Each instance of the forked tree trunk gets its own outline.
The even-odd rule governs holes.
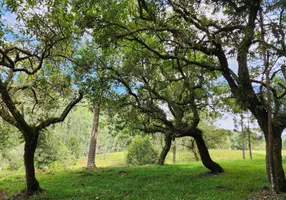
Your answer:
[[[194,138],[196,142],[199,152],[203,165],[207,168],[213,173],[220,173],[224,172],[223,168],[218,164],[211,159],[210,155],[204,140],[202,136],[203,135],[195,135]]]
[[[160,165],[164,165],[165,159],[171,147],[172,140],[170,136],[169,135],[165,135],[165,143],[163,148],[159,157],[158,164]]]
[[[39,133],[35,133],[30,135],[30,137],[25,139],[24,154],[24,160],[26,175],[26,188],[27,192],[32,193],[36,192],[40,192],[41,190],[39,183],[36,179],[35,174],[34,160],[35,152],[37,146]]]
[[[99,104],[96,103],[94,106],[94,111],[93,126],[91,135],[90,140],[90,144],[88,156],[87,167],[88,168],[92,169],[95,168],[95,157],[96,153],[97,139],[98,134],[99,120],[100,108]]]

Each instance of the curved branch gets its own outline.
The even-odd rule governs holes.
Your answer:
[[[45,121],[40,123],[35,129],[38,131],[40,131],[45,128],[52,124],[58,123],[64,121],[64,120],[74,106],[83,98],[83,94],[80,92],[78,97],[69,103],[60,116],[60,117],[55,118],[51,118]]]

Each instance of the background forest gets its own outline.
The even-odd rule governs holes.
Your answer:
[[[39,142],[35,157],[35,164],[37,169],[48,170],[68,169],[77,163],[79,159],[87,158],[90,136],[92,129],[92,120],[93,114],[87,102],[83,101],[75,107],[63,123],[52,126],[46,129],[39,139]],[[148,135],[153,146],[158,152],[162,149],[164,138],[159,134],[145,134],[137,130],[133,130],[129,127],[122,128],[118,128],[110,116],[103,111],[100,117],[98,140],[96,154],[100,154],[105,155],[109,153],[120,152],[126,152],[128,146],[136,135]],[[1,142],[0,170],[17,170],[24,171],[23,160],[23,140],[19,132],[1,119],[1,140],[6,142]],[[236,129],[232,130],[228,130],[217,127],[204,120],[200,126],[204,133],[204,137],[209,149],[242,150],[243,146],[242,141],[242,136],[240,124],[236,122]],[[187,153],[191,160],[196,160],[196,156],[199,156],[194,141],[190,138],[186,137],[176,139],[174,146],[177,156],[181,153]],[[252,150],[265,150],[265,144],[262,134],[254,128],[250,133]],[[245,123],[245,134],[244,138],[246,154],[246,159],[249,159],[248,151],[248,128],[247,120],[244,119]],[[173,150],[168,153],[172,154]],[[240,116],[235,117],[240,119]]]

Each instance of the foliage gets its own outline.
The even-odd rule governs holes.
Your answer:
[[[71,151],[58,139],[57,135],[55,135],[51,133],[47,133],[45,134],[41,134],[39,138],[39,141],[37,149],[35,155],[35,165],[37,169],[49,169],[50,167],[55,168],[55,166],[59,166],[59,162],[61,166],[61,167],[68,168],[69,168],[74,164],[76,163],[75,157],[71,156]]]
[[[48,130],[56,134],[61,142],[63,142],[72,153],[75,156],[81,157],[86,155],[88,142],[89,142],[89,135],[91,131],[92,125],[92,112],[90,111],[86,102],[82,102],[82,103],[75,107],[67,117],[65,121],[62,123],[49,128]]]
[[[4,120],[0,119],[0,133],[1,131],[0,138],[0,154],[5,154],[5,152],[10,151],[8,150],[16,146],[20,143],[21,140],[19,131],[14,127],[6,122]]]
[[[8,170],[13,171],[18,170],[22,171],[24,170],[23,165],[23,156],[24,152],[23,149],[23,144],[21,144],[17,146],[7,150],[6,148],[5,152],[0,154],[0,171],[3,170]]]
[[[152,146],[150,139],[148,136],[142,136],[138,135],[136,136],[135,136],[131,143],[129,145],[127,149],[127,164],[135,166],[139,165],[154,164],[155,164],[158,158],[158,154],[157,153]]]
[[[67,147],[71,152],[71,155],[75,157],[77,160],[80,156],[80,145],[79,140],[75,137],[71,137],[66,141]]]
[[[202,128],[203,134],[203,136],[208,147],[208,148],[213,149],[229,149],[230,145],[230,139],[231,131],[224,129],[218,128],[214,126],[209,125],[203,122],[198,126]]]

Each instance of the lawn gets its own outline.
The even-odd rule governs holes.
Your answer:
[[[219,162],[226,171],[226,173],[219,175],[211,175],[205,167],[199,162],[194,162],[186,164],[181,163],[187,161],[187,154],[182,154],[177,156],[179,164],[168,164],[162,167],[158,166],[128,167],[121,167],[124,163],[124,153],[108,154],[106,160],[99,156],[97,158],[97,163],[100,167],[92,172],[79,167],[84,164],[82,160],[76,169],[61,171],[57,171],[46,173],[41,172],[37,174],[38,179],[42,187],[46,190],[43,195],[31,199],[51,199],[49,200],[62,199],[70,200],[107,199],[130,199],[134,200],[147,199],[169,200],[182,199],[213,200],[222,199],[241,200],[250,198],[255,193],[262,191],[268,184],[265,169],[264,152],[254,152],[254,160],[241,160],[241,151],[212,150],[211,153],[214,159]],[[10,194],[19,191],[24,188],[25,183],[24,173],[10,173],[0,173],[0,187],[5,193]],[[115,167],[118,163],[120,167]],[[172,159],[168,158],[169,162]]]

